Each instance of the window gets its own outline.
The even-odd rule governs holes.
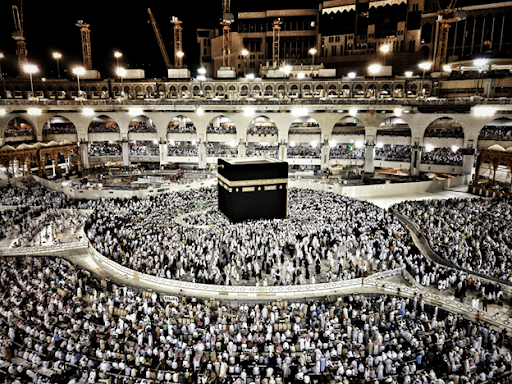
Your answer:
[[[336,56],[337,54],[336,50],[337,46],[335,45],[331,47],[331,56]]]

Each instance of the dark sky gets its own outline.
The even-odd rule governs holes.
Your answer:
[[[99,70],[103,77],[113,76],[116,61],[113,54],[117,49],[124,54],[119,63],[127,68],[146,69],[146,77],[166,77],[165,65],[151,25],[147,23],[149,19],[147,8],[151,9],[159,25],[167,50],[172,61],[173,49],[172,45],[173,35],[172,25],[169,21],[169,16],[176,16],[183,21],[184,62],[194,74],[197,67],[199,51],[196,41],[196,29],[217,27],[222,13],[222,0],[189,1],[185,0],[158,1],[154,0],[141,1],[95,0],[78,1],[60,0],[24,0],[24,28],[29,61],[33,62],[39,66],[40,70],[38,77],[56,77],[56,62],[51,56],[52,51],[60,51],[63,56],[60,61],[61,77],[68,77],[72,67],[82,64],[82,58],[80,29],[74,25],[78,19],[90,24],[93,68]],[[11,7],[17,4],[17,0],[0,0],[0,50],[6,57],[1,61],[2,71],[9,77],[17,75],[16,45],[10,34],[15,30]],[[285,0],[231,0],[232,11],[259,11],[269,9],[318,8],[318,0],[297,1]]]

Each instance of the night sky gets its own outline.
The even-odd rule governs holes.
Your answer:
[[[222,15],[222,0],[194,1],[140,1],[96,0],[80,1],[48,0],[44,1],[24,0],[24,34],[26,41],[29,61],[38,65],[40,69],[37,77],[57,78],[57,69],[56,62],[51,55],[53,51],[59,51],[63,56],[60,62],[61,77],[71,78],[71,68],[82,64],[82,51],[80,29],[74,25],[78,19],[90,24],[93,68],[100,71],[103,77],[113,77],[116,64],[113,54],[117,49],[124,54],[119,63],[126,68],[145,69],[147,78],[166,76],[165,65],[152,28],[148,21],[147,7],[151,8],[159,26],[172,63],[173,49],[172,44],[173,32],[169,17],[176,16],[183,21],[184,62],[195,75],[199,58],[199,48],[196,42],[196,28],[216,28]],[[11,35],[14,30],[14,25],[11,6],[17,4],[17,0],[1,0],[0,5],[0,50],[5,56],[1,63],[2,71],[9,78],[17,75],[16,45]],[[259,11],[271,9],[317,8],[319,1],[263,0],[258,1],[232,0],[232,12],[243,11]]]

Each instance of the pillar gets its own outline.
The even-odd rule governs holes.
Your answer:
[[[129,143],[128,141],[124,141],[121,143],[122,149],[122,154],[123,164],[124,166],[128,166],[131,165],[130,158],[130,150]]]
[[[54,178],[56,175],[56,168],[55,161],[56,160],[52,159],[52,171],[53,173],[52,174]]]
[[[464,175],[473,174],[474,169],[475,157],[475,150],[473,149],[468,149],[464,150],[462,169],[462,174]]]
[[[30,175],[32,174],[31,163],[31,158],[27,158],[25,161],[26,171],[27,169],[27,174]]]
[[[246,157],[247,147],[246,143],[242,142],[241,141],[238,145],[238,156],[239,158],[243,158]]]
[[[89,142],[80,142],[79,144],[77,157],[80,156],[81,158],[82,165],[83,169],[88,169],[89,167],[89,161],[88,146]]]
[[[412,147],[411,155],[411,159],[410,176],[419,176],[420,172],[421,156],[422,147]]]
[[[198,144],[198,165],[199,169],[206,169],[206,144],[203,142],[202,142]]]
[[[321,149],[321,169],[324,170],[328,169],[329,167],[329,160],[330,148],[329,144],[324,144]]]
[[[372,142],[367,142],[366,145],[365,156],[364,169],[364,173],[374,173],[374,152],[375,144]]]
[[[284,161],[287,159],[287,149],[288,145],[285,143],[280,143],[279,146],[279,151],[278,156],[279,160]]]
[[[168,146],[167,142],[162,142],[159,144],[160,158],[160,166],[168,164]]]
[[[20,166],[18,158],[13,161],[13,171],[14,177],[16,177],[20,176]]]

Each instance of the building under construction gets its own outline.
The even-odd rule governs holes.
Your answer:
[[[473,0],[461,1],[449,0],[332,0],[322,2],[317,8],[305,9],[273,10],[258,12],[238,12],[231,26],[230,41],[230,66],[234,67],[238,75],[242,76],[245,68],[249,72],[258,73],[274,60],[275,33],[274,26],[275,20],[280,20],[279,41],[279,62],[298,65],[310,65],[314,59],[317,64],[323,63],[326,67],[343,68],[343,74],[365,67],[373,60],[388,66],[392,66],[393,74],[401,74],[424,60],[437,64],[436,70],[442,70],[442,64],[462,60],[471,60],[481,56],[510,58],[512,34],[507,33],[506,23],[512,19],[512,2]],[[200,64],[207,69],[209,76],[214,76],[225,61],[223,45],[223,35],[220,29],[198,29],[198,41],[200,48]],[[316,49],[315,57],[310,53],[311,47]],[[381,50],[381,46],[388,46],[388,51]],[[241,54],[244,49],[249,52],[245,55]]]

